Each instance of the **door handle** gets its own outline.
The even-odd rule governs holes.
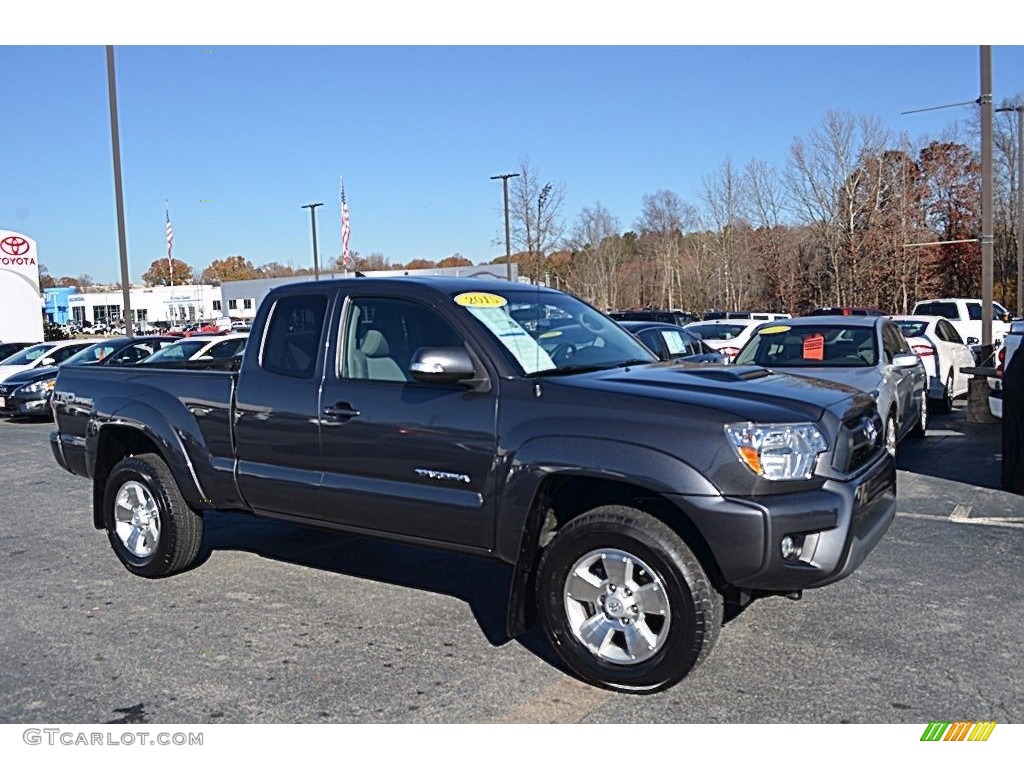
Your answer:
[[[337,403],[333,406],[328,406],[323,409],[323,416],[329,420],[338,421],[345,421],[360,415],[360,412],[347,403]]]

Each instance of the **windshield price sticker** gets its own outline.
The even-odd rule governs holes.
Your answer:
[[[803,359],[820,361],[824,360],[824,336],[818,332],[810,335],[804,339],[802,354]]]
[[[507,300],[503,297],[495,294],[480,292],[461,293],[454,298],[456,305],[467,307],[502,307],[507,304]]]

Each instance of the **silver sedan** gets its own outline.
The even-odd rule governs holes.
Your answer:
[[[922,361],[912,350],[896,324],[887,318],[874,316],[850,316],[820,317],[795,318],[764,324],[758,327],[735,359],[735,365],[754,364],[796,375],[823,379],[852,386],[875,396],[885,427],[886,448],[895,456],[897,443],[908,435],[925,436],[928,419],[927,375]]]

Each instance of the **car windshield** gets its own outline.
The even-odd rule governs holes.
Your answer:
[[[765,326],[759,329],[736,357],[735,364],[752,364],[775,368],[796,367],[864,367],[875,366],[879,360],[874,326],[804,325],[792,325],[778,324]]]
[[[47,354],[55,345],[51,344],[39,344],[27,348],[11,356],[0,362],[4,365],[29,365]]]
[[[561,374],[655,362],[657,358],[621,326],[597,310],[569,294],[537,289],[510,289],[484,292],[466,292],[453,295],[453,301],[500,343],[527,376]]]
[[[92,364],[102,361],[116,349],[114,345],[104,342],[100,342],[85,348],[71,356],[62,364],[67,365],[73,365]]]
[[[692,333],[702,340],[722,341],[734,339],[740,335],[746,330],[748,326],[744,324],[714,323],[702,323],[704,324],[689,325],[685,328],[688,332]]]
[[[925,322],[909,320],[896,320],[895,322],[905,337],[910,338],[923,336],[926,332],[929,324]]]
[[[150,363],[187,360],[206,345],[209,341],[200,339],[201,340],[185,340],[174,343],[157,351],[144,360],[146,364]]]

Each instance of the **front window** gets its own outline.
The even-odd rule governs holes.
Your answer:
[[[762,326],[733,361],[738,365],[751,364],[775,368],[800,367],[869,367],[878,364],[878,350],[874,326],[800,325],[780,325]]]
[[[170,362],[174,361],[177,362],[189,359],[197,352],[205,346],[208,342],[203,340],[184,340],[172,344],[154,353],[144,361],[147,363]]]
[[[453,302],[465,312],[500,344],[526,375],[559,374],[653,362],[658,360],[652,353],[616,322],[571,295],[530,289],[509,289],[496,291],[460,293],[452,297]]]

